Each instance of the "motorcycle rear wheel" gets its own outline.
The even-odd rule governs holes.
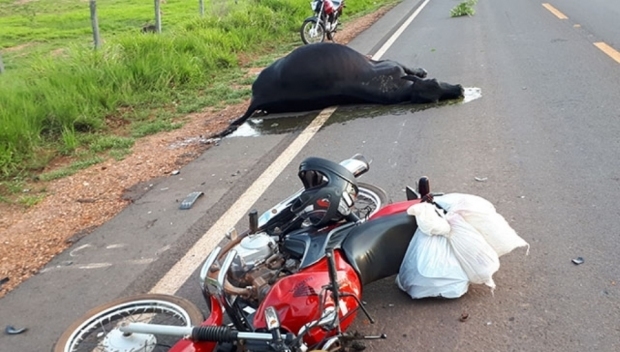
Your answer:
[[[366,219],[375,213],[380,209],[391,202],[385,191],[379,187],[366,183],[360,182],[358,183],[359,193],[357,199],[355,202],[353,212],[361,219]]]
[[[135,296],[122,298],[94,308],[73,323],[60,337],[54,347],[53,352],[67,352],[82,351],[97,352],[120,351],[144,351],[148,352],[161,351],[168,351],[180,338],[172,336],[141,334],[134,334],[133,338],[140,340],[139,346],[145,346],[140,350],[136,341],[130,341],[131,336],[125,336],[116,328],[123,322],[145,322],[155,324],[182,326],[199,326],[204,320],[204,316],[200,309],[188,300],[178,297],[160,294],[144,294]]]
[[[323,24],[319,22],[317,25],[317,19],[306,19],[303,23],[300,32],[302,41],[306,44],[310,44],[322,42],[324,41],[326,36],[326,32]],[[315,29],[317,33],[313,33],[313,29]]]

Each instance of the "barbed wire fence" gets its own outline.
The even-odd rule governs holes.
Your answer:
[[[100,48],[101,44],[101,40],[100,35],[98,21],[96,4],[96,0],[90,0],[90,11],[91,21],[93,32],[93,38],[94,46],[95,50]]]
[[[101,37],[99,33],[99,21],[97,17],[97,0],[89,0],[90,6],[90,18],[93,30],[93,41],[95,50],[101,48]],[[162,0],[154,0],[155,20],[155,24],[146,23],[142,28],[142,33],[161,33],[162,29],[161,10],[161,6]],[[227,12],[228,7],[230,0],[209,0],[211,8],[210,12]],[[205,14],[205,0],[198,0],[198,12],[202,18]],[[233,0],[236,5],[238,0]],[[164,4],[167,0],[163,0]]]

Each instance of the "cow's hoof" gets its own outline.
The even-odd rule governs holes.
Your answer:
[[[416,76],[420,78],[424,78],[427,77],[427,71],[425,69],[421,68],[420,68],[416,70],[415,75]]]

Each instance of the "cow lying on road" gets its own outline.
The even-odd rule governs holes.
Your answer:
[[[463,86],[439,82],[434,79],[424,79],[428,73],[422,68],[411,69],[397,62],[388,60],[375,61],[360,53],[346,46],[333,43],[318,43],[299,47],[286,56],[279,59],[262,71],[252,85],[252,96],[251,103],[245,114],[234,122],[232,127],[239,125],[258,110],[265,114],[307,111],[321,109],[331,106],[350,104],[376,104],[427,103],[463,97]]]

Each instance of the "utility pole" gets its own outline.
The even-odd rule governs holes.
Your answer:
[[[1,52],[0,54],[0,74],[4,73],[5,70],[3,62]]]
[[[200,16],[203,17],[204,17],[204,0],[199,0],[199,8]]]

